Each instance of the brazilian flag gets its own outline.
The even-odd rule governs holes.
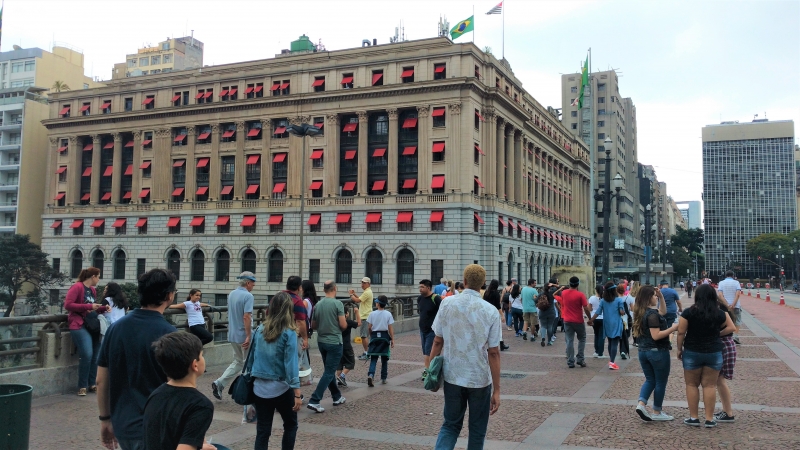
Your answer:
[[[473,31],[474,27],[474,16],[472,16],[460,22],[450,31],[451,35],[451,39],[454,40],[466,33]]]

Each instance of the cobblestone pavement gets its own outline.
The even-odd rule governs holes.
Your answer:
[[[614,372],[607,369],[608,358],[592,358],[593,344],[586,345],[588,367],[568,369],[564,357],[564,334],[559,332],[555,345],[542,347],[539,342],[523,341],[504,330],[505,342],[512,347],[501,355],[501,408],[489,421],[486,449],[553,449],[558,448],[645,449],[800,449],[800,352],[794,343],[800,341],[797,324],[800,319],[800,310],[746,299],[734,381],[730,381],[736,415],[736,424],[720,424],[716,429],[690,428],[681,423],[688,416],[682,366],[674,356],[663,409],[677,419],[669,423],[641,422],[633,411],[644,378],[633,345],[629,360],[616,359],[622,369]],[[442,421],[443,394],[424,391],[419,377],[423,366],[417,332],[398,335],[389,366],[389,384],[366,387],[367,365],[359,361],[348,377],[349,387],[341,389],[348,402],[333,408],[329,394],[321,401],[326,413],[316,414],[304,408],[298,413],[299,425],[296,449],[431,449]],[[34,400],[30,448],[39,450],[62,449],[100,449],[95,396],[56,396]],[[212,366],[200,381],[199,389],[215,403],[215,417],[206,437],[236,450],[253,449],[256,426],[241,423],[242,409],[228,398],[218,402],[211,397],[210,384],[225,368]],[[281,418],[276,415],[271,440],[276,449],[283,434]],[[323,372],[319,354],[312,350],[312,365],[316,377]],[[460,437],[467,438],[468,414]],[[308,398],[315,385],[301,388]],[[458,448],[467,446],[463,438]]]

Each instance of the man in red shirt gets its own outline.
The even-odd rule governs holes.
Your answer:
[[[563,318],[565,330],[566,350],[567,361],[569,368],[574,368],[576,363],[582,367],[586,367],[584,356],[584,350],[586,342],[586,326],[583,320],[584,312],[589,321],[590,326],[592,312],[588,305],[587,297],[577,289],[579,285],[579,279],[574,276],[569,279],[569,288],[562,291],[560,303],[561,303],[561,313]],[[576,358],[574,346],[575,333],[578,337],[578,353]]]

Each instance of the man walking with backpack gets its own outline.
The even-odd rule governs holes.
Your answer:
[[[438,312],[441,301],[441,297],[432,291],[432,282],[427,279],[422,279],[419,284],[419,289],[420,295],[418,299],[419,325],[421,344],[424,357],[425,368],[422,374],[423,381],[428,373],[430,361],[430,354],[435,336],[432,327],[435,318]]]
[[[586,367],[584,356],[584,352],[586,341],[586,328],[583,318],[584,312],[589,319],[590,325],[592,313],[585,295],[577,289],[579,285],[579,279],[574,276],[569,279],[569,288],[565,290],[561,293],[561,310],[564,322],[565,330],[566,349],[567,363],[569,368],[574,368],[576,363],[582,367]],[[574,344],[574,340],[576,333],[578,338],[578,351],[576,359]]]

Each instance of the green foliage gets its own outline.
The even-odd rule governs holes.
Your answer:
[[[68,279],[66,274],[53,270],[48,261],[48,254],[44,253],[38,245],[31,242],[28,235],[16,235],[0,238],[0,289],[7,294],[8,302],[4,317],[9,317],[19,292],[25,286],[29,286],[32,291],[43,290],[49,286],[63,286]]]
[[[671,236],[671,245],[684,248],[689,253],[702,252],[704,240],[704,231],[698,228],[686,229],[678,227],[675,235]]]
[[[31,307],[30,313],[33,315],[38,315],[49,314],[50,310],[49,307],[50,305],[48,296],[39,289],[34,289],[32,292],[28,293],[25,303]]]
[[[57,92],[67,91],[71,89],[70,88],[65,82],[57,80],[57,82],[56,80],[51,88],[52,91]]]
[[[768,265],[768,261],[776,262],[776,256],[784,255],[784,258],[791,258],[790,250],[792,250],[794,244],[792,240],[794,233],[787,235],[776,233],[769,233],[760,235],[747,241],[746,246],[746,250],[749,256],[754,259],[762,258]]]
[[[120,287],[128,302],[130,310],[140,308],[140,302],[138,294],[138,288],[137,284],[131,283],[122,283]],[[98,296],[102,296],[106,285],[98,285],[96,289],[98,293]]]

